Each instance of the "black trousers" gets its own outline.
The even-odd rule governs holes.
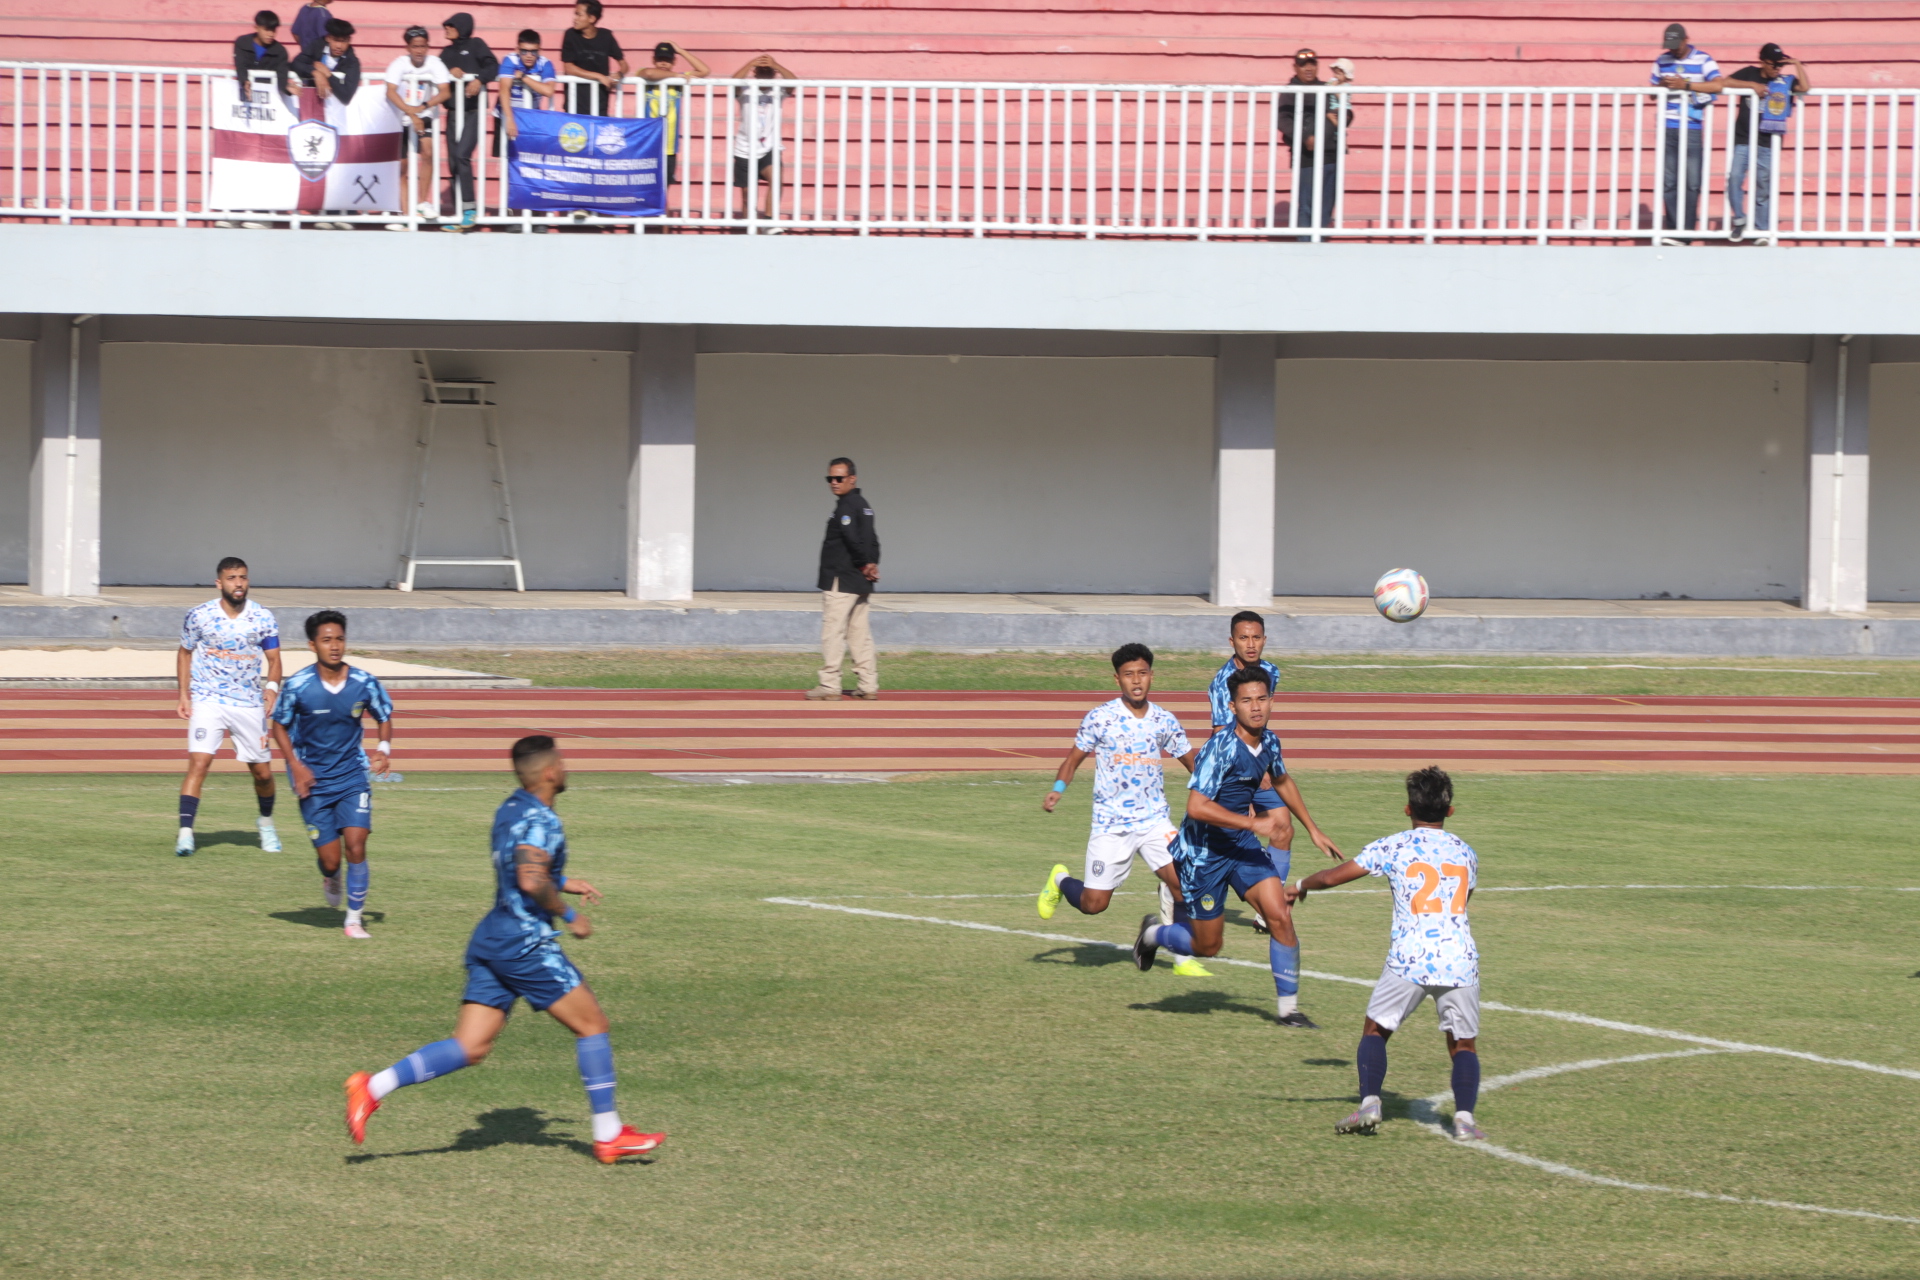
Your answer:
[[[479,99],[469,99],[464,119],[456,123],[450,116],[447,122],[446,141],[449,171],[460,201],[470,207],[476,202],[473,158],[478,142],[482,107]]]

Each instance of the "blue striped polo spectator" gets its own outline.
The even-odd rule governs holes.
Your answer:
[[[1665,110],[1663,138],[1663,230],[1696,229],[1701,186],[1705,109],[1712,97],[1722,91],[1722,72],[1711,54],[1690,44],[1685,26],[1677,22],[1668,25],[1663,36],[1663,50],[1653,65],[1649,83],[1670,90],[1691,90],[1669,97]],[[1683,150],[1686,173],[1684,207],[1677,197]]]

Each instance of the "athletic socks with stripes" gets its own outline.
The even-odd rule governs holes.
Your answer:
[[[345,869],[346,904],[350,923],[358,923],[367,895],[370,878],[370,867],[365,861],[358,863],[347,863]]]
[[[419,1083],[456,1071],[468,1065],[465,1052],[456,1040],[450,1038],[428,1044],[372,1077],[369,1083],[369,1092],[377,1102],[398,1088]]]
[[[608,1142],[618,1136],[622,1126],[615,1104],[615,1071],[608,1033],[579,1037],[576,1042],[578,1068],[588,1096],[595,1142]]]

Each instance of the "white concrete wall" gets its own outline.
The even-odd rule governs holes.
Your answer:
[[[1735,599],[1797,597],[1804,554],[1804,364],[1283,360],[1278,367],[1277,593],[1362,595],[1385,569],[1406,565],[1423,571],[1436,595],[1501,597],[1626,598],[1661,595]]]
[[[1188,358],[1065,358],[709,355],[699,357],[695,586],[700,589],[810,590],[815,586],[820,540],[833,503],[822,478],[830,458],[853,457],[875,508],[883,548],[882,587],[910,591],[1204,593],[1209,574],[1211,360]]]
[[[231,552],[249,559],[258,584],[311,586],[378,586],[395,577],[411,484],[419,397],[408,352],[155,344],[109,344],[103,353],[103,583],[135,585],[209,581],[216,559]],[[621,571],[627,358],[618,355],[563,353],[448,353],[435,356],[436,373],[495,380],[518,530],[530,588],[618,588]],[[488,477],[478,425],[462,428],[450,422],[436,446],[423,553],[497,554]],[[420,585],[494,587],[509,583],[502,570],[422,569]]]
[[[32,454],[30,397],[32,342],[0,340],[0,582],[25,583],[28,573],[28,555],[30,494],[29,485]]]
[[[1890,364],[1874,366],[1871,392],[1868,598],[1872,601],[1920,601],[1920,507],[1909,496],[1920,492],[1920,364]]]

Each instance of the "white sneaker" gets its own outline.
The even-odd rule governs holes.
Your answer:
[[[351,939],[369,939],[370,935],[360,923],[345,924],[343,931],[345,937]]]
[[[389,223],[384,225],[384,229],[391,232],[405,232],[411,229],[406,223]]]
[[[282,846],[273,822],[268,818],[260,818],[257,822],[260,844],[261,849],[265,852],[273,853],[282,852]]]
[[[415,208],[415,216],[422,221],[429,222],[437,222],[439,218],[439,212],[437,206],[424,201],[418,203]]]
[[[343,886],[341,874],[337,872],[331,876],[323,876],[323,893],[327,906],[334,909],[339,909],[343,901]]]
[[[261,230],[270,229],[270,225],[266,222],[250,220],[240,223],[241,229],[256,230]]]
[[[236,229],[238,224],[232,220],[228,219],[216,219],[213,224],[214,227],[220,229]]]
[[[190,856],[195,852],[195,842],[193,830],[183,826],[179,831],[174,850],[177,856],[183,857]]]

